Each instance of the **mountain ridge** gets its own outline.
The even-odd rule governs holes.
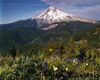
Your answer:
[[[51,24],[55,22],[61,22],[66,21],[64,22],[76,21],[87,22],[96,24],[94,23],[99,23],[95,20],[89,19],[77,16],[67,13],[66,13],[59,9],[52,6],[50,6],[50,7],[38,14],[31,19],[34,20],[35,19],[36,20],[38,25],[40,25],[37,27],[41,27],[41,25],[46,24],[46,23]]]
[[[14,23],[2,24],[0,26],[0,30],[11,29],[19,27],[31,27],[38,28],[44,30],[48,30],[56,27],[57,25],[58,24],[52,25],[54,23],[64,22],[77,21],[86,22],[96,24],[100,23],[99,21],[89,19],[80,17],[67,13],[66,13],[59,9],[52,6],[50,7],[45,10],[41,12],[35,16],[31,18],[29,18],[25,20],[21,20],[13,22]],[[45,27],[41,27],[45,24],[49,24],[50,25],[51,23],[51,26],[47,26],[44,28]]]

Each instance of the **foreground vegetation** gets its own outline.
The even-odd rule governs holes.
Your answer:
[[[94,47],[90,45],[85,41],[84,36],[81,41],[81,42],[76,44],[73,40],[73,38],[70,38],[66,45],[64,42],[63,44],[62,40],[58,43],[54,42],[52,38],[51,40],[48,44],[44,45],[31,45],[20,48],[19,49],[15,46],[8,52],[6,56],[5,55],[1,55],[0,58],[0,80],[100,80],[100,53],[99,49],[96,48],[98,47]]]

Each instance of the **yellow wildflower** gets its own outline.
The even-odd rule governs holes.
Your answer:
[[[50,52],[52,52],[52,49],[49,49]]]

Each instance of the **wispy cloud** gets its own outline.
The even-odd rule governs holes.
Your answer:
[[[68,9],[66,10],[65,8],[65,11],[71,13],[75,15],[84,17],[97,20],[100,20],[100,5],[94,5],[96,6],[91,6],[79,8],[74,8]]]
[[[87,17],[87,18],[100,20],[100,15],[99,17],[100,11],[100,0],[40,0],[48,4],[56,7],[59,8],[63,9],[66,13],[67,12],[74,14],[78,16]]]
[[[47,3],[51,5],[56,5],[60,4],[60,5],[73,6],[79,4],[86,4],[84,5],[88,4],[86,5],[92,4],[90,5],[100,2],[100,0],[42,0],[42,1]]]

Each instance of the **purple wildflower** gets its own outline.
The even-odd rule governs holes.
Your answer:
[[[77,62],[80,62],[80,60],[77,60]]]
[[[60,54],[57,52],[55,52],[55,55],[58,56]]]
[[[44,68],[42,71],[43,74],[45,74]]]
[[[47,62],[44,62],[44,67],[48,66],[47,65]]]
[[[66,58],[67,62],[69,59],[67,56]]]
[[[72,60],[75,58],[71,57]]]

